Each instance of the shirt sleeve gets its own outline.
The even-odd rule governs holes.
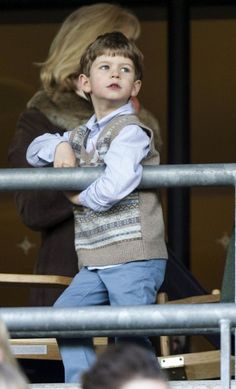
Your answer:
[[[106,168],[101,177],[100,177],[79,195],[79,203],[96,211],[102,212],[107,210],[129,194],[138,186],[141,180],[143,168],[142,167],[141,162],[147,155],[150,149],[150,139],[146,133],[137,125],[129,125],[122,129],[118,136],[113,140],[107,153],[105,156],[104,160]]]
[[[48,165],[54,161],[54,156],[57,145],[62,142],[69,142],[69,132],[65,132],[62,136],[58,133],[53,134],[47,133],[36,138],[32,141],[27,150],[26,155],[27,162],[31,165],[35,167],[42,167]]]

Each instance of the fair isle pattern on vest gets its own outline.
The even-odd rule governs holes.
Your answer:
[[[107,211],[103,212],[96,212],[86,207],[78,206],[74,206],[75,230],[75,244],[76,250],[83,249],[91,250],[113,244],[123,241],[142,239],[139,202],[139,196],[138,192],[134,191]],[[97,141],[96,150],[93,150],[89,153],[86,152],[86,142],[88,134],[84,126],[78,128],[72,131],[70,138],[70,143],[75,151],[79,166],[95,166],[104,165],[104,158],[108,150],[113,139],[116,137],[123,127],[131,123],[140,125],[140,122],[135,115],[124,115],[113,119],[102,131]]]
[[[135,239],[141,239],[141,231],[138,193],[133,193],[106,212],[96,212],[88,208],[76,207],[74,211],[75,223],[75,243],[76,249],[93,249],[126,240]]]

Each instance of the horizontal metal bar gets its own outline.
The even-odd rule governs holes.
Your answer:
[[[86,330],[64,331],[57,331],[53,330],[47,331],[27,331],[10,331],[12,337],[20,339],[23,338],[67,338],[90,337],[110,337],[121,336],[146,336],[150,337],[155,336],[171,336],[169,335],[189,336],[200,335],[205,336],[211,334],[219,334],[219,328],[209,329],[205,331],[201,329],[185,329],[187,328],[177,330],[175,329],[167,329],[157,328],[159,329],[145,330],[107,330],[94,330],[90,331]]]
[[[176,381],[171,380],[171,389],[220,389],[222,388],[219,380],[199,380],[195,379],[197,380],[185,380],[187,381],[181,380],[180,381],[174,380]],[[79,384],[69,384],[57,383],[49,384],[42,383],[40,384],[30,384],[29,387],[31,389],[79,389],[82,388],[77,385]],[[232,389],[236,389],[236,387],[235,380],[232,380]]]
[[[88,168],[43,168],[11,169],[0,169],[0,191],[27,190],[33,189],[42,190],[46,189],[57,190],[83,190],[100,176],[104,169],[98,167],[94,168],[90,167]],[[190,164],[188,165],[172,165],[150,166],[145,166],[143,172],[143,177],[139,188],[175,187],[204,186],[234,186],[236,179],[236,164]]]
[[[222,304],[197,304],[133,306],[122,307],[104,306],[73,308],[54,308],[50,307],[30,308],[0,308],[0,316],[5,322],[11,334],[29,336],[44,337],[45,335],[57,337],[60,336],[72,337],[77,336],[95,336],[125,334],[129,335],[132,334],[157,334],[158,330],[163,330],[167,331],[173,329],[183,332],[187,330],[188,334],[191,328],[198,331],[209,329],[210,331],[219,329],[220,320],[225,319],[231,323],[233,329],[236,325],[236,305],[232,303]]]

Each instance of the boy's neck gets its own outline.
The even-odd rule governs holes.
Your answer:
[[[94,106],[94,110],[97,120],[100,120],[104,117],[108,115],[112,112],[118,109],[127,103],[127,101],[123,102],[108,101],[104,101],[104,102],[98,104],[94,103],[93,106]]]

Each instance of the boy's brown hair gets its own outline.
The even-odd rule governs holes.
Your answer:
[[[50,95],[58,91],[74,91],[74,76],[79,74],[78,63],[87,46],[96,39],[97,36],[112,31],[125,31],[128,29],[130,36],[133,40],[137,40],[140,34],[141,27],[139,21],[133,12],[116,4],[111,4],[102,2],[94,4],[82,6],[73,12],[66,18],[53,40],[50,48],[48,57],[45,62],[40,64],[42,67],[40,75],[43,88]]]
[[[90,71],[92,64],[96,58],[103,55],[116,56],[122,56],[129,59],[133,62],[135,70],[135,80],[142,80],[143,74],[143,55],[137,47],[133,41],[128,40],[124,34],[120,32],[113,32],[98,36],[96,40],[88,46],[80,60],[79,73],[88,76],[90,75]]]
[[[84,374],[82,378],[82,389],[119,389],[124,385],[136,379],[148,379],[165,384],[166,388],[170,389],[165,375],[161,369],[154,355],[151,351],[134,344],[125,343],[108,347],[103,353],[99,355],[95,364],[86,372]]]

